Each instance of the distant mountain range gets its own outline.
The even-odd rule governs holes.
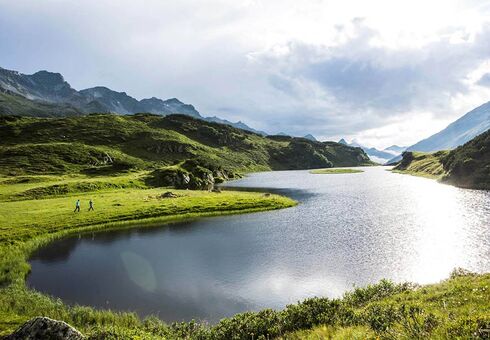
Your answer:
[[[400,155],[407,148],[393,145],[383,150],[379,150],[373,147],[371,148],[363,146],[359,144],[355,141],[349,143],[343,138],[339,140],[339,143],[346,145],[355,147],[359,147],[364,150],[371,160],[377,163],[384,164],[394,157]]]
[[[464,144],[479,135],[490,129],[490,102],[488,102],[474,109],[455,121],[439,132],[407,148],[407,151],[413,151],[432,152],[442,150],[450,150]],[[402,156],[398,156],[391,159],[388,163],[392,163],[400,161]]]
[[[292,136],[283,132],[280,132],[275,135],[277,136],[283,136],[294,137],[298,137],[307,139],[311,141],[317,142],[318,141],[312,134],[308,134],[301,137],[302,136]]]
[[[109,112],[121,114],[131,114],[143,112],[164,115],[179,113],[212,122],[217,122],[260,134],[267,135],[262,131],[258,131],[239,121],[235,123],[216,117],[204,117],[197,111],[193,105],[186,104],[175,98],[164,100],[155,97],[139,100],[135,99],[124,92],[118,92],[105,87],[99,86],[78,91],[73,88],[63,77],[60,73],[54,73],[46,71],[40,71],[30,75],[20,73],[16,71],[0,68],[0,114],[6,114],[13,113],[38,116],[60,115],[76,115],[95,112]],[[39,108],[34,104],[39,103]],[[35,101],[33,103],[25,100]]]

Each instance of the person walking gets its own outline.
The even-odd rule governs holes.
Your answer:
[[[93,202],[91,199],[89,202],[89,207],[88,211],[92,211],[90,210],[94,211]]]
[[[74,212],[80,212],[80,202],[79,198],[76,202],[76,206]]]

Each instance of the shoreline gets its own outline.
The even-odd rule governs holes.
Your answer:
[[[96,207],[98,215],[86,212],[84,207],[82,213],[73,213],[70,207],[59,213],[56,206],[50,212],[54,219],[39,222],[35,215],[44,214],[41,209],[31,216],[25,217],[23,222],[31,220],[30,225],[8,221],[8,215],[1,226],[0,250],[2,257],[0,261],[0,295],[7,300],[18,300],[20,295],[28,299],[41,299],[46,308],[43,314],[54,316],[50,311],[53,304],[70,313],[76,308],[84,308],[93,313],[102,315],[106,318],[138,318],[132,313],[98,309],[88,306],[81,307],[69,305],[56,298],[30,288],[26,284],[26,279],[30,270],[29,259],[33,252],[51,242],[80,233],[103,232],[117,230],[128,230],[136,228],[151,228],[164,227],[170,224],[203,218],[269,211],[295,206],[297,202],[287,197],[274,194],[266,195],[255,192],[243,192],[228,190],[218,193],[202,191],[193,191],[170,189],[178,195],[178,198],[158,199],[153,197],[154,193],[165,192],[166,188],[132,189],[125,188],[99,192],[77,193],[76,197],[82,197],[86,202],[90,196],[99,196],[99,202],[107,195],[107,202],[113,202],[115,198],[122,201],[135,194],[140,201],[125,212],[126,206],[111,215],[108,222],[100,222],[106,217],[101,211],[102,202]],[[30,303],[16,307],[6,306],[0,297],[0,336],[10,334],[18,326],[29,319],[37,308]],[[47,197],[40,200],[2,201],[0,214],[14,214],[19,207],[23,208],[32,205],[36,208],[43,209],[43,204],[49,205],[61,201],[73,201],[74,195],[65,196]],[[181,213],[173,213],[165,208],[172,209]],[[33,213],[27,210],[23,215]],[[116,203],[114,208],[120,208]],[[113,205],[106,204],[106,208]]]

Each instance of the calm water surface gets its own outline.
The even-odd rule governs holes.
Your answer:
[[[287,304],[312,296],[336,297],[353,287],[375,282],[382,278],[423,283],[435,282],[447,277],[454,267],[463,267],[476,271],[490,271],[490,192],[460,189],[426,179],[392,173],[381,167],[372,167],[359,174],[311,175],[306,171],[290,171],[258,173],[227,185],[245,188],[263,188],[291,196],[301,203],[296,207],[278,211],[203,219],[158,228],[80,235],[54,242],[35,253],[31,260],[32,270],[27,284],[41,291],[61,298],[66,302],[114,309],[135,311],[141,315],[155,314],[167,321],[198,319],[212,322],[239,312],[267,308],[282,308]]]

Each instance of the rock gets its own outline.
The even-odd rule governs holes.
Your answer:
[[[13,333],[4,339],[11,340],[49,339],[52,340],[80,340],[85,338],[80,332],[71,326],[64,322],[55,320],[45,317],[36,317],[28,321]]]
[[[164,193],[159,197],[164,198],[176,198],[179,196],[169,191]]]

